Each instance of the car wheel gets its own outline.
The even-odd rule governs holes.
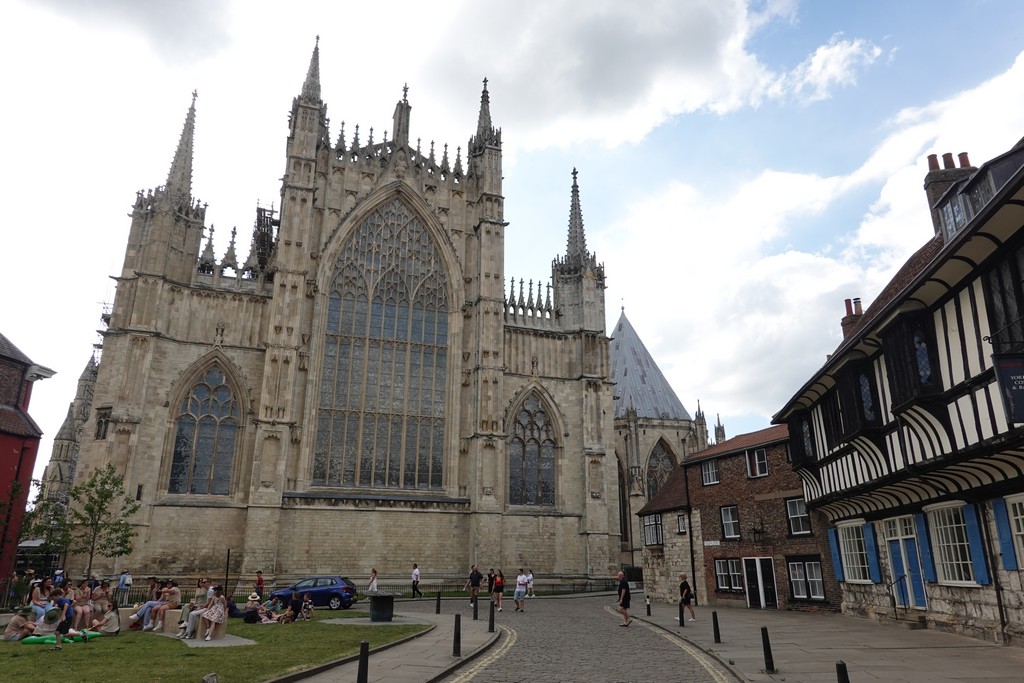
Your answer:
[[[332,595],[329,600],[328,607],[332,610],[336,610],[343,607],[343,602],[341,596],[337,595]]]
[[[345,603],[343,602],[341,606],[343,610],[344,609],[346,610],[351,607],[353,603],[351,602]]]

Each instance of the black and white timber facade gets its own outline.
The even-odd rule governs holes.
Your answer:
[[[1024,354],[1024,142],[976,169],[962,153],[957,166],[952,155],[930,156],[925,188],[936,234],[910,258],[865,311],[858,300],[846,301],[842,344],[773,419],[789,426],[794,467],[802,480],[808,507],[825,512],[832,526],[829,535],[837,577],[842,587],[844,611],[880,619],[906,619],[1007,644],[1024,645],[1024,420],[1013,411],[1024,399],[1010,379],[1014,372],[997,373],[998,366],[1016,367],[1015,354]]]

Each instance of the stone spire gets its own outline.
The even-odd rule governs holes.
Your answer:
[[[186,118],[175,155],[171,165],[166,184],[169,191],[177,191],[187,196],[191,195],[194,131],[195,125],[195,103],[197,96],[197,91],[192,92],[192,101],[187,113]]]
[[[566,263],[585,261],[588,255],[580,202],[579,188],[577,180],[578,171],[575,167],[572,172],[573,181],[571,191],[571,203],[567,244]]]
[[[403,85],[403,97],[396,105],[393,117],[393,140],[396,147],[407,147],[409,142],[409,131],[411,106],[408,101],[407,97],[408,93],[408,85]]]
[[[501,148],[501,130],[492,126],[489,104],[489,93],[487,87],[487,79],[484,78],[480,109],[476,134],[470,139],[469,150],[471,154],[478,154],[486,147],[491,146]]]
[[[321,95],[319,61],[319,35],[316,35],[316,43],[311,58],[307,73],[300,96],[303,102],[314,104],[319,104],[321,101]]]

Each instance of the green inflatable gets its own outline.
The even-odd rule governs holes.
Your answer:
[[[23,638],[20,642],[26,644],[43,644],[56,645],[56,635],[49,635],[47,636],[30,636]],[[93,639],[102,635],[100,632],[86,631],[84,635],[74,636],[62,636],[62,642],[81,642]]]

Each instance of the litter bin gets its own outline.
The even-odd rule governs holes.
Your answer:
[[[365,594],[369,597],[370,607],[370,618],[371,622],[392,622],[394,613],[394,595],[379,591],[372,591]]]

